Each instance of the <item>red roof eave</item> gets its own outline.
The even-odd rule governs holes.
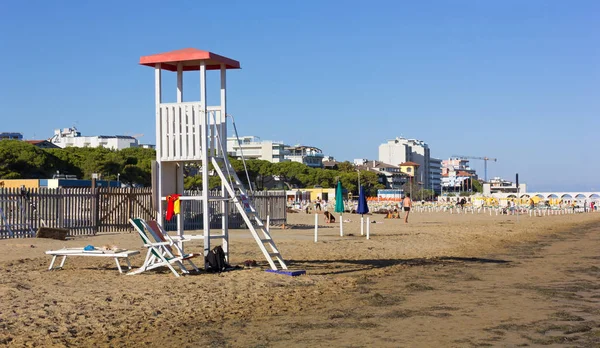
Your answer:
[[[178,63],[183,63],[183,71],[191,71],[200,70],[200,61],[205,61],[207,71],[208,70],[217,70],[221,68],[221,64],[225,65],[226,69],[240,69],[240,63],[237,61],[214,53],[193,48],[187,48],[185,49],[177,50],[158,54],[140,57],[140,65],[155,67],[156,64],[160,63],[162,69],[172,71],[177,71],[177,67]]]

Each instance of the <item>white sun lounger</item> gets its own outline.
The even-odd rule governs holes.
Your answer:
[[[46,255],[52,255],[53,257],[48,270],[59,269],[63,267],[66,260],[67,256],[81,256],[104,257],[109,257],[114,258],[118,269],[120,273],[123,273],[119,259],[124,258],[130,271],[132,268],[128,257],[141,253],[136,250],[104,250],[93,250],[87,251],[82,248],[62,248],[64,249],[46,251]],[[59,267],[53,268],[54,264],[58,255],[63,257]]]

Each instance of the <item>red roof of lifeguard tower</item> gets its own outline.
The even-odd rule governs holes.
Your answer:
[[[142,56],[139,64],[154,67],[156,63],[161,63],[161,69],[172,71],[177,71],[177,66],[180,61],[183,65],[183,71],[191,71],[200,70],[200,62],[205,61],[207,71],[208,70],[220,70],[221,64],[225,64],[226,69],[240,69],[240,64],[238,61],[218,55],[214,53],[193,48],[186,48],[184,49],[178,50],[146,56]]]

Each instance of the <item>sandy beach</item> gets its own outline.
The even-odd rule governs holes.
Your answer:
[[[0,297],[0,345],[58,347],[62,346],[263,347],[313,347],[326,345],[338,347],[455,347],[488,346],[559,346],[600,347],[600,227],[600,214],[596,213],[535,217],[502,215],[430,213],[412,213],[409,225],[398,219],[385,219],[380,215],[370,215],[371,240],[360,235],[359,216],[345,213],[344,237],[339,237],[339,224],[326,224],[320,215],[319,242],[314,242],[314,215],[289,214],[287,229],[273,229],[272,234],[291,269],[307,270],[306,276],[292,277],[263,272],[268,267],[248,230],[231,230],[231,265],[240,265],[247,259],[257,260],[259,267],[238,269],[220,274],[205,273],[176,278],[166,269],[130,276],[119,274],[112,258],[70,257],[62,270],[47,271],[50,260],[44,251],[66,247],[114,245],[143,252],[132,258],[133,267],[142,265],[144,252],[137,233],[111,233],[62,241],[39,239],[0,240]],[[198,243],[189,245],[189,251],[202,252]]]

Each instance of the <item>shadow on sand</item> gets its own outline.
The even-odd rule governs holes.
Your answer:
[[[284,229],[283,229],[279,227],[272,227],[272,229],[285,230],[314,230],[315,226],[314,225],[304,224],[286,224]],[[323,228],[327,229],[336,227],[334,222],[333,224],[329,225],[320,225],[319,223],[318,227],[319,229],[323,229]]]
[[[430,258],[394,259],[385,259],[339,260],[288,260],[287,264],[290,269],[303,269],[317,275],[328,275],[348,273],[377,269],[400,265],[409,267],[418,266],[426,266],[445,265],[461,263],[496,264],[508,264],[512,262],[508,260],[470,257],[472,258],[463,257],[443,256],[442,257]]]

